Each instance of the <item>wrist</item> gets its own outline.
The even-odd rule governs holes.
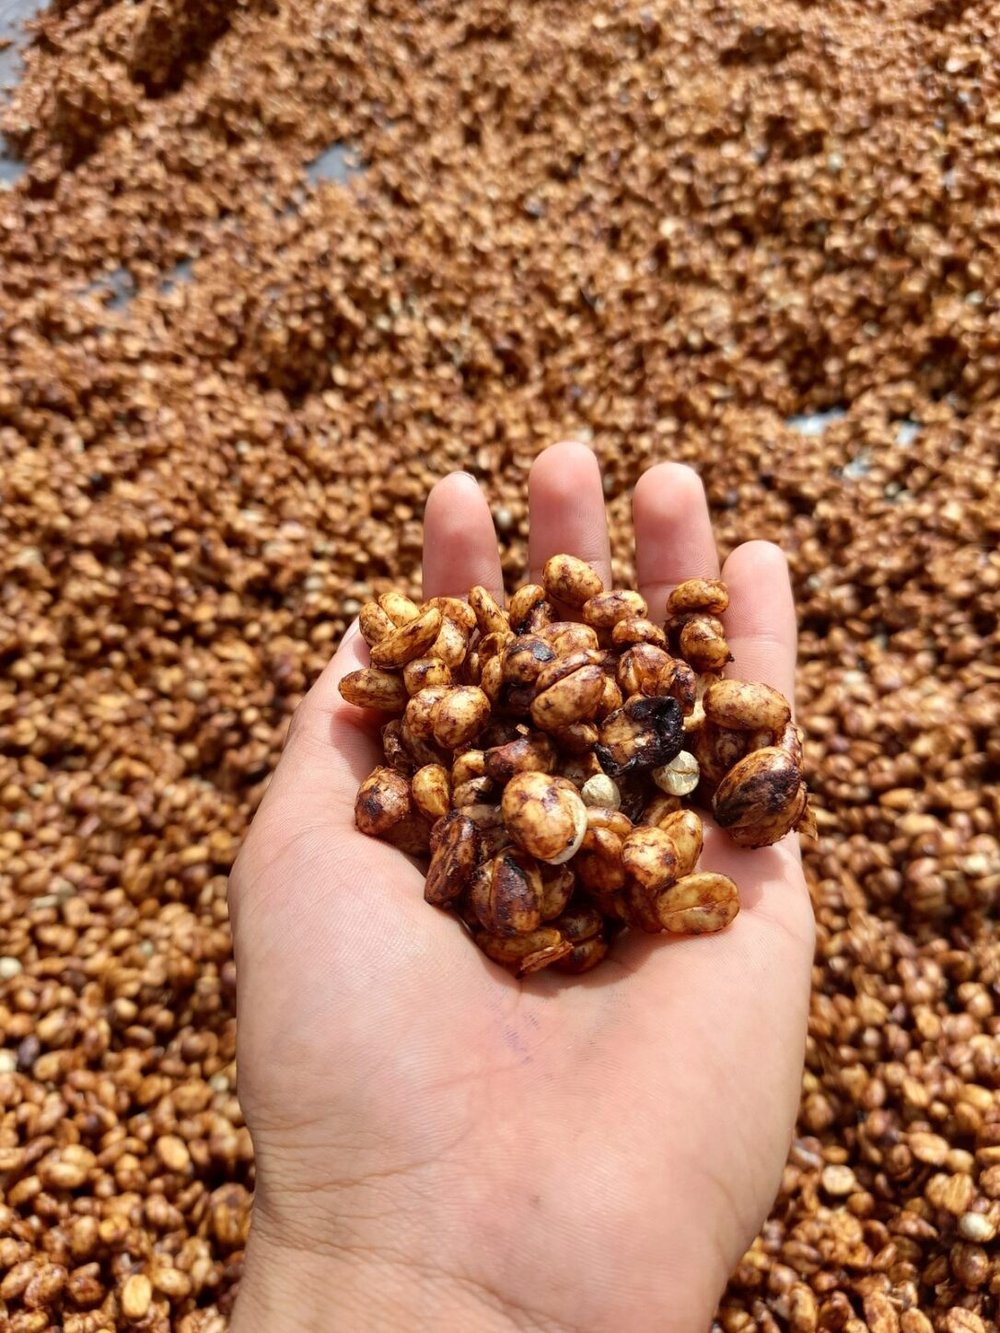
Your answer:
[[[408,1262],[357,1250],[321,1253],[283,1246],[263,1237],[251,1238],[229,1333],[328,1333],[332,1327],[340,1333],[392,1333],[396,1330],[420,1333],[460,1327],[464,1333],[557,1333],[568,1333],[559,1325],[537,1322],[504,1310],[501,1298],[442,1272],[416,1268]]]

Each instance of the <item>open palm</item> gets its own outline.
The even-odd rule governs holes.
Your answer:
[[[705,1330],[726,1277],[758,1228],[777,1190],[797,1107],[814,927],[794,837],[763,851],[742,851],[708,828],[702,866],[728,873],[740,886],[742,911],[727,932],[688,940],[625,934],[598,970],[579,979],[544,973],[519,982],[475,950],[457,919],[422,902],[422,874],[397,851],[357,833],[352,813],[357,784],[379,760],[378,733],[337,694],[338,679],[367,660],[364,641],[350,634],[296,715],[288,746],[232,876],[231,898],[238,970],[240,1092],[257,1153],[258,1185],[253,1235],[233,1328],[441,1329]],[[656,616],[675,582],[720,574],[704,494],[693,471],[666,463],[645,474],[635,490],[634,513],[639,588]],[[770,544],[751,543],[734,551],[722,573],[732,593],[726,620],[736,674],[793,693],[795,622],[784,559]],[[530,484],[531,578],[553,552],[568,551],[589,560],[611,587],[603,492],[595,459],[583,446],[559,445],[536,461]],[[501,593],[501,573],[489,511],[474,481],[460,473],[438,484],[427,503],[423,593],[460,594],[477,582]]]

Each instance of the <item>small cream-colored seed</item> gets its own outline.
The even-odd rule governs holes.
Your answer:
[[[570,555],[554,555],[547,561],[543,569],[543,584],[549,597],[570,607],[581,608],[585,603],[603,592],[603,583],[596,571],[586,562]]]
[[[660,790],[669,795],[681,796],[688,795],[696,789],[700,780],[700,768],[697,758],[688,751],[682,750],[667,764],[652,770],[652,778]]]
[[[587,779],[581,789],[581,797],[587,806],[608,808],[616,810],[620,808],[621,802],[621,795],[618,786],[612,779],[602,772]]]
[[[958,1230],[965,1240],[975,1244],[988,1244],[995,1239],[997,1232],[996,1225],[983,1213],[967,1211],[960,1216],[958,1223]]]

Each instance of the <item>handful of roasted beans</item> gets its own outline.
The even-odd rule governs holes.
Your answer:
[[[542,585],[527,584],[513,595],[506,609],[482,586],[471,589],[467,600],[437,596],[421,606],[393,592],[363,606],[359,624],[372,664],[343,678],[340,692],[353,705],[391,715],[381,731],[385,762],[363,781],[356,800],[357,828],[428,861],[425,896],[430,904],[456,912],[486,955],[523,975],[551,966],[569,973],[587,972],[603,959],[615,934],[625,928],[688,935],[720,931],[739,911],[738,887],[726,875],[696,870],[704,841],[700,809],[708,810],[739,847],[769,846],[793,829],[813,829],[802,766],[802,740],[785,697],[764,684],[727,679],[720,674],[732,658],[720,618],[730,599],[721,580],[691,579],[673,588],[662,628],[634,590],[605,591],[597,572],[578,558],[558,554],[545,564]]]

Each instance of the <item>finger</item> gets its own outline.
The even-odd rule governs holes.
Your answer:
[[[725,614],[726,634],[734,659],[727,673],[740,679],[766,682],[793,701],[797,650],[797,624],[787,562],[781,549],[768,541],[751,541],[737,548],[726,561],[723,576],[730,592],[730,605]]]
[[[544,564],[551,556],[564,553],[576,556],[592,564],[608,589],[613,585],[604,493],[598,461],[590,449],[580,443],[562,443],[550,447],[537,458],[532,467],[529,480],[529,560],[532,582],[540,582]]]
[[[437,483],[429,495],[425,509],[423,553],[423,593],[425,598],[436,596],[466,596],[471,586],[482,585],[502,600],[503,594],[503,579],[494,525],[487,501],[475,479],[467,473],[457,471]]]
[[[261,807],[270,817],[280,805],[282,819],[302,826],[318,819],[351,822],[358,785],[379,761],[378,727],[385,718],[347,703],[339,693],[339,682],[347,673],[369,664],[368,650],[355,622],[348,630],[335,655],[300,704],[292,720],[285,748]]]
[[[686,465],[669,462],[654,466],[641,476],[634,490],[633,511],[639,591],[648,603],[651,617],[659,621],[665,613],[666,599],[673,587],[686,579],[698,577],[717,578],[719,573],[718,557],[703,485],[697,473]]]

